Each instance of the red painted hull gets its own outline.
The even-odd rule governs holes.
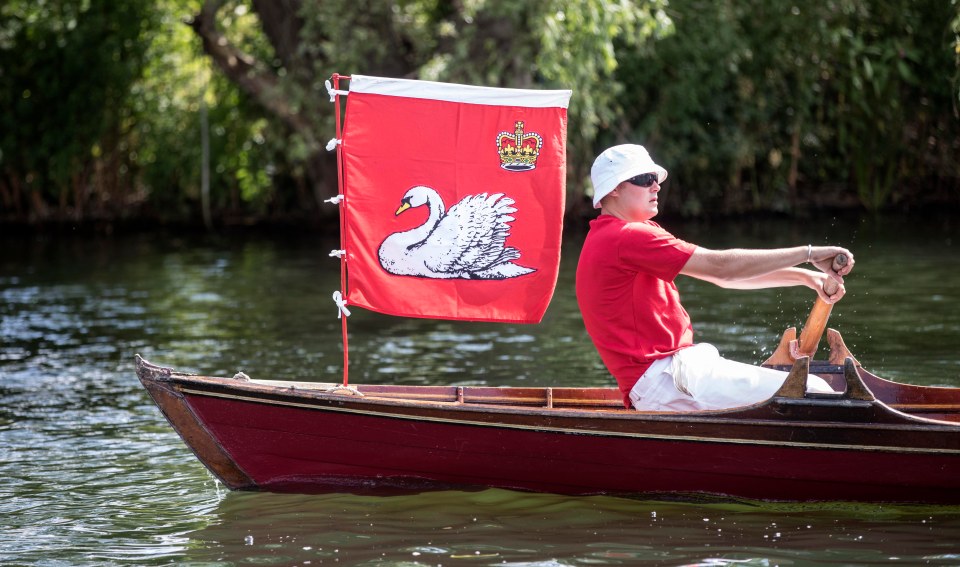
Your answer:
[[[912,417],[879,404],[844,400],[776,400],[739,411],[696,414],[644,414],[609,406],[588,410],[580,406],[544,408],[487,403],[463,403],[452,388],[450,401],[414,401],[386,397],[388,387],[375,387],[363,398],[312,389],[297,389],[219,378],[188,377],[142,363],[137,371],[158,404],[198,457],[231,488],[305,492],[486,486],[571,494],[712,494],[754,499],[803,501],[824,500],[960,503],[960,423]]]

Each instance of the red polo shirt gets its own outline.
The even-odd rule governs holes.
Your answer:
[[[689,316],[681,304],[677,287],[673,281],[697,247],[675,237],[653,221],[627,222],[610,215],[602,215],[592,222],[580,255],[576,277],[576,295],[586,328],[605,365],[618,382],[626,406],[630,407],[629,392],[653,361],[692,345],[693,331]]]

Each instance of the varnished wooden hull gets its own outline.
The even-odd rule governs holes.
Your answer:
[[[644,413],[622,409],[616,389],[476,388],[398,386],[358,386],[361,397],[326,384],[257,381],[184,375],[137,359],[137,374],[175,429],[203,463],[228,486],[235,489],[310,492],[328,491],[409,490],[454,487],[493,487],[572,494],[707,494],[756,499],[803,501],[819,500],[960,503],[960,389],[934,388],[924,398],[915,389],[904,404],[941,420],[907,415],[873,398],[866,383],[881,389],[891,385],[850,364],[847,379],[860,383],[864,390],[827,398],[780,395],[763,404],[732,411],[692,413]]]

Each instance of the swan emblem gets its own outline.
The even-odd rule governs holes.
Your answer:
[[[401,200],[401,205],[396,212],[397,216],[411,208],[427,206],[430,212],[425,223],[408,231],[391,233],[380,245],[378,255],[381,266],[390,274],[437,279],[482,279],[499,280],[517,277],[536,271],[511,262],[520,258],[520,250],[504,245],[510,231],[509,223],[515,219],[511,215],[516,212],[515,201],[501,193],[468,195],[446,212],[442,198],[434,189],[420,185],[408,190]]]

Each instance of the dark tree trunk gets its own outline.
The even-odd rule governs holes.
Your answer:
[[[328,157],[315,132],[314,121],[304,114],[289,100],[281,87],[279,79],[271,69],[231,44],[217,26],[217,13],[220,7],[220,0],[207,0],[189,24],[202,41],[203,49],[230,80],[265,109],[303,139],[308,149],[306,170],[309,184],[313,187],[318,211],[322,217],[328,216],[322,201],[336,192],[336,183],[330,183],[334,170],[331,166],[334,162]],[[264,32],[273,45],[277,56],[285,67],[296,67],[297,48],[302,22],[299,17],[300,0],[271,0],[253,2],[259,14]]]
[[[300,18],[301,0],[253,0],[253,6],[259,17],[264,32],[273,47],[277,57],[285,68],[292,70],[299,66],[298,48],[300,44],[300,36],[304,21]]]
[[[230,43],[218,29],[216,23],[216,15],[221,3],[216,0],[209,0],[203,6],[200,12],[195,16],[190,25],[201,39],[204,51],[208,54],[229,79],[255,100],[264,108],[301,136],[312,150],[321,147],[315,136],[311,122],[306,117],[302,116],[284,95],[281,88],[276,74]]]

